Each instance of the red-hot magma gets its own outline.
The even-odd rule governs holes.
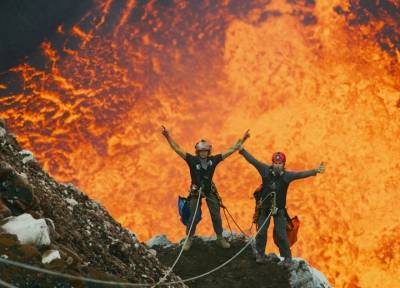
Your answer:
[[[117,220],[134,231],[143,241],[156,234],[165,233],[174,241],[184,237],[184,228],[177,217],[177,196],[187,194],[189,175],[188,167],[169,147],[161,134],[160,124],[167,126],[180,145],[190,152],[201,137],[212,142],[215,153],[225,150],[249,127],[253,133],[245,147],[258,158],[268,163],[272,152],[277,150],[287,152],[287,169],[297,170],[315,168],[323,160],[327,165],[325,174],[299,181],[291,186],[288,196],[288,208],[292,215],[298,215],[301,221],[299,240],[293,248],[294,255],[302,257],[326,274],[335,287],[397,287],[400,278],[399,265],[400,210],[398,202],[400,163],[399,21],[400,9],[397,1],[284,0],[278,1],[101,1],[76,25],[59,27],[56,39],[42,43],[41,53],[9,71],[0,86],[1,116],[6,118],[22,144],[33,151],[41,164],[58,180],[74,183],[105,206]],[[223,162],[216,171],[215,182],[225,203],[243,227],[250,227],[254,204],[252,193],[260,181],[257,171],[236,154]],[[204,218],[198,230],[198,234],[213,234],[207,210],[203,204]],[[270,241],[267,249],[277,251]]]

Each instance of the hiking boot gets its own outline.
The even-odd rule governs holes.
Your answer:
[[[266,258],[265,254],[263,254],[257,253],[256,256],[256,263],[259,264],[263,264],[267,263],[267,256]]]
[[[192,244],[192,239],[193,238],[189,237],[186,242],[184,246],[183,247],[183,251],[189,251]]]
[[[224,249],[226,249],[230,248],[230,243],[223,237],[221,236],[223,235],[217,235],[217,239],[216,241],[218,246],[219,246]]]
[[[280,262],[280,258],[274,253],[270,253],[267,255],[266,256],[268,260],[269,261],[273,263],[277,263]]]

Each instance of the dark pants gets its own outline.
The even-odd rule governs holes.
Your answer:
[[[222,225],[222,221],[220,211],[220,206],[218,198],[215,193],[210,193],[206,199],[207,204],[211,217],[214,230],[217,235],[221,235],[223,231]],[[189,229],[193,219],[198,199],[198,196],[190,196],[190,215],[189,220],[187,224],[186,230],[186,234],[189,234]],[[194,236],[198,222],[194,221],[191,231],[189,236]],[[202,199],[200,199],[199,206],[197,210],[197,214],[201,212]]]
[[[278,242],[278,245],[281,257],[287,258],[291,259],[292,256],[287,235],[286,228],[287,221],[286,214],[284,209],[279,209],[277,215],[273,216],[274,220],[274,227]],[[267,233],[270,222],[269,218],[267,222],[256,237],[256,248],[258,253],[264,255],[267,242]],[[257,227],[258,225],[259,229],[266,219],[269,213],[269,209],[263,208],[260,212],[257,223]]]

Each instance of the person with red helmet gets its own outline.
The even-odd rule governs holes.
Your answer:
[[[190,208],[190,216],[186,226],[186,232],[188,239],[183,249],[184,251],[188,251],[191,246],[193,237],[200,217],[198,217],[201,210],[201,200],[198,208],[197,215],[195,215],[197,201],[199,191],[206,196],[206,201],[211,217],[214,230],[217,236],[217,244],[223,248],[230,248],[230,245],[222,235],[223,230],[222,225],[222,221],[220,211],[220,199],[215,186],[212,180],[216,167],[218,164],[239,149],[246,139],[246,132],[242,139],[237,140],[233,146],[229,148],[226,152],[215,155],[212,155],[212,145],[204,139],[200,140],[195,146],[195,155],[186,152],[173,140],[168,131],[163,125],[162,127],[162,132],[171,147],[181,158],[185,160],[189,167],[191,178],[191,185],[188,199]],[[189,229],[194,217],[193,228]]]
[[[286,156],[283,152],[273,152],[271,165],[261,162],[256,159],[247,151],[241,146],[238,151],[245,159],[257,169],[262,179],[262,189],[257,193],[255,193],[257,203],[256,212],[256,223],[259,228],[263,224],[270,212],[272,197],[272,192],[276,192],[276,205],[277,211],[272,211],[275,232],[277,237],[280,254],[284,259],[282,263],[285,267],[289,267],[293,264],[292,260],[292,256],[286,231],[287,218],[286,205],[286,198],[289,185],[292,181],[316,175],[318,173],[323,173],[325,169],[324,163],[322,163],[315,169],[298,172],[289,171],[285,170]],[[256,263],[265,263],[268,259],[265,254],[265,250],[267,241],[267,233],[270,221],[268,220],[266,224],[256,237]]]

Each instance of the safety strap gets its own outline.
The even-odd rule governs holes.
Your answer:
[[[223,209],[223,212],[227,223],[230,231],[230,234],[229,239],[232,240],[233,236],[233,231],[230,224],[229,220],[226,214],[225,209]]]
[[[242,233],[247,237],[248,237],[237,223],[233,217],[230,213],[226,206],[223,204],[222,199],[218,194],[219,193],[216,193],[217,199],[218,197],[218,202],[213,199],[212,199],[209,197],[205,196],[206,199],[219,205],[223,210],[224,216],[227,222],[228,226],[230,230],[230,237],[231,239],[233,235],[233,231],[232,229],[228,218],[226,214],[227,212],[229,216],[230,216],[232,220]]]

